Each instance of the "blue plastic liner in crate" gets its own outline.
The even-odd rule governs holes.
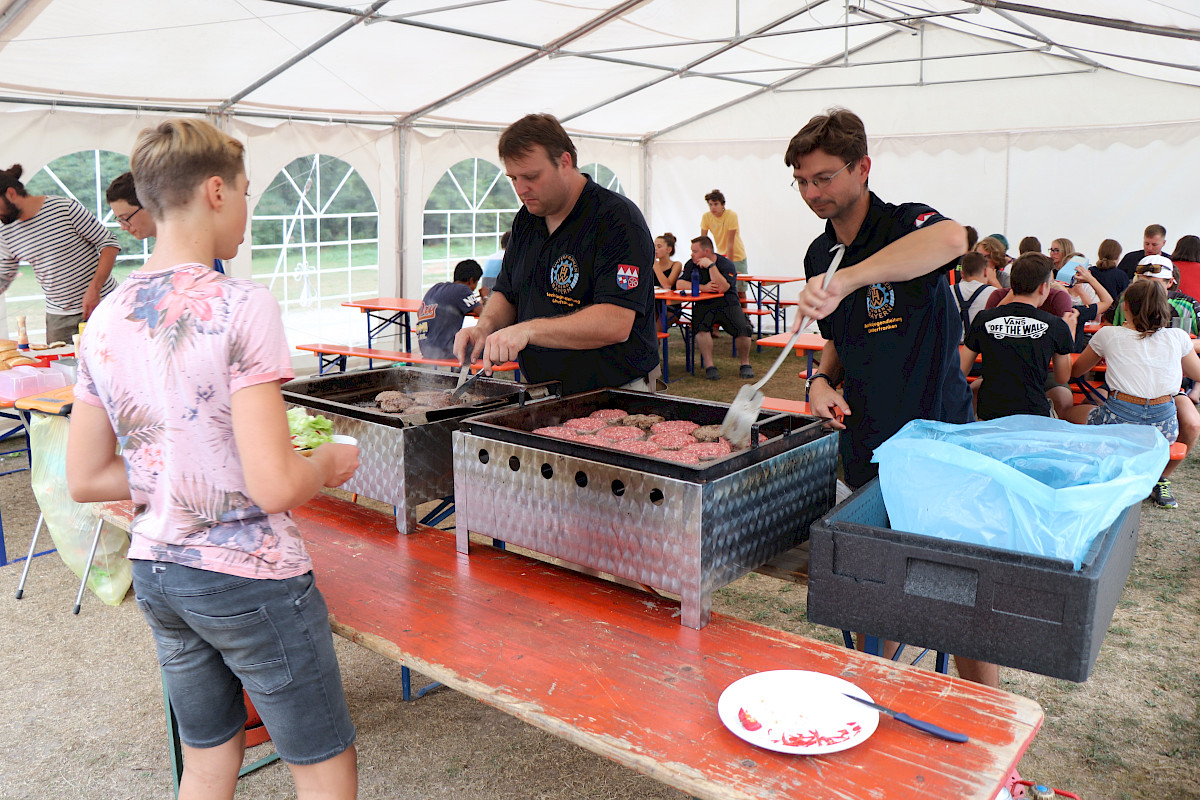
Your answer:
[[[1110,526],[1126,508],[1146,498],[1169,460],[1169,445],[1156,427],[1139,425],[1087,426],[1036,416],[1014,416],[990,421],[959,425],[920,420],[912,421],[874,451],[884,503],[893,528],[934,537],[1071,561],[1078,570],[1095,537]]]

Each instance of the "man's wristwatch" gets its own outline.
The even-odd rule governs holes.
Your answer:
[[[819,379],[824,379],[832,388],[836,388],[836,385],[833,379],[829,375],[819,372],[814,374],[806,380],[805,390],[807,395],[812,389],[813,382]]]

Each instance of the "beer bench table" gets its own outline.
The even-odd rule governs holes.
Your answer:
[[[677,603],[559,568],[509,551],[477,546],[469,556],[455,552],[453,533],[423,527],[409,536],[397,534],[391,516],[323,495],[293,512],[311,555],[336,633],[544,730],[699,798],[993,798],[1043,722],[1041,708],[1031,700],[718,614],[699,631],[679,625]],[[749,746],[724,728],[715,711],[722,690],[739,677],[770,669],[806,669],[837,675],[859,684],[878,701],[970,735],[968,744],[950,744],[884,717],[871,739],[842,753],[809,757],[779,754]]]

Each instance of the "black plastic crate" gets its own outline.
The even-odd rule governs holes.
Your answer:
[[[810,527],[808,617],[814,623],[841,628],[1050,676],[1080,682],[1086,680],[1095,661],[1132,564],[1140,519],[1140,503],[1129,507],[1093,543],[1077,572],[1069,560],[1036,556],[891,530],[878,479],[871,481]]]

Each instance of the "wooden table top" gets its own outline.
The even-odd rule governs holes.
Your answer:
[[[894,798],[937,797],[991,800],[1040,727],[1043,711],[1031,700],[718,614],[702,631],[680,626],[676,602],[561,569],[511,552],[476,545],[469,556],[455,552],[452,533],[423,528],[409,536],[398,534],[390,516],[321,495],[293,513],[307,545],[336,632],[536,726],[700,798]],[[880,702],[971,736],[968,744],[951,744],[884,717],[873,736],[855,748],[823,756],[792,756],[759,749],[734,736],[720,722],[715,707],[723,688],[745,675],[778,668],[812,670],[839,676],[859,685]]]
[[[367,299],[344,302],[340,304],[345,307],[358,308],[364,312],[375,311],[418,312],[423,304],[421,300],[392,297],[380,297]]]

